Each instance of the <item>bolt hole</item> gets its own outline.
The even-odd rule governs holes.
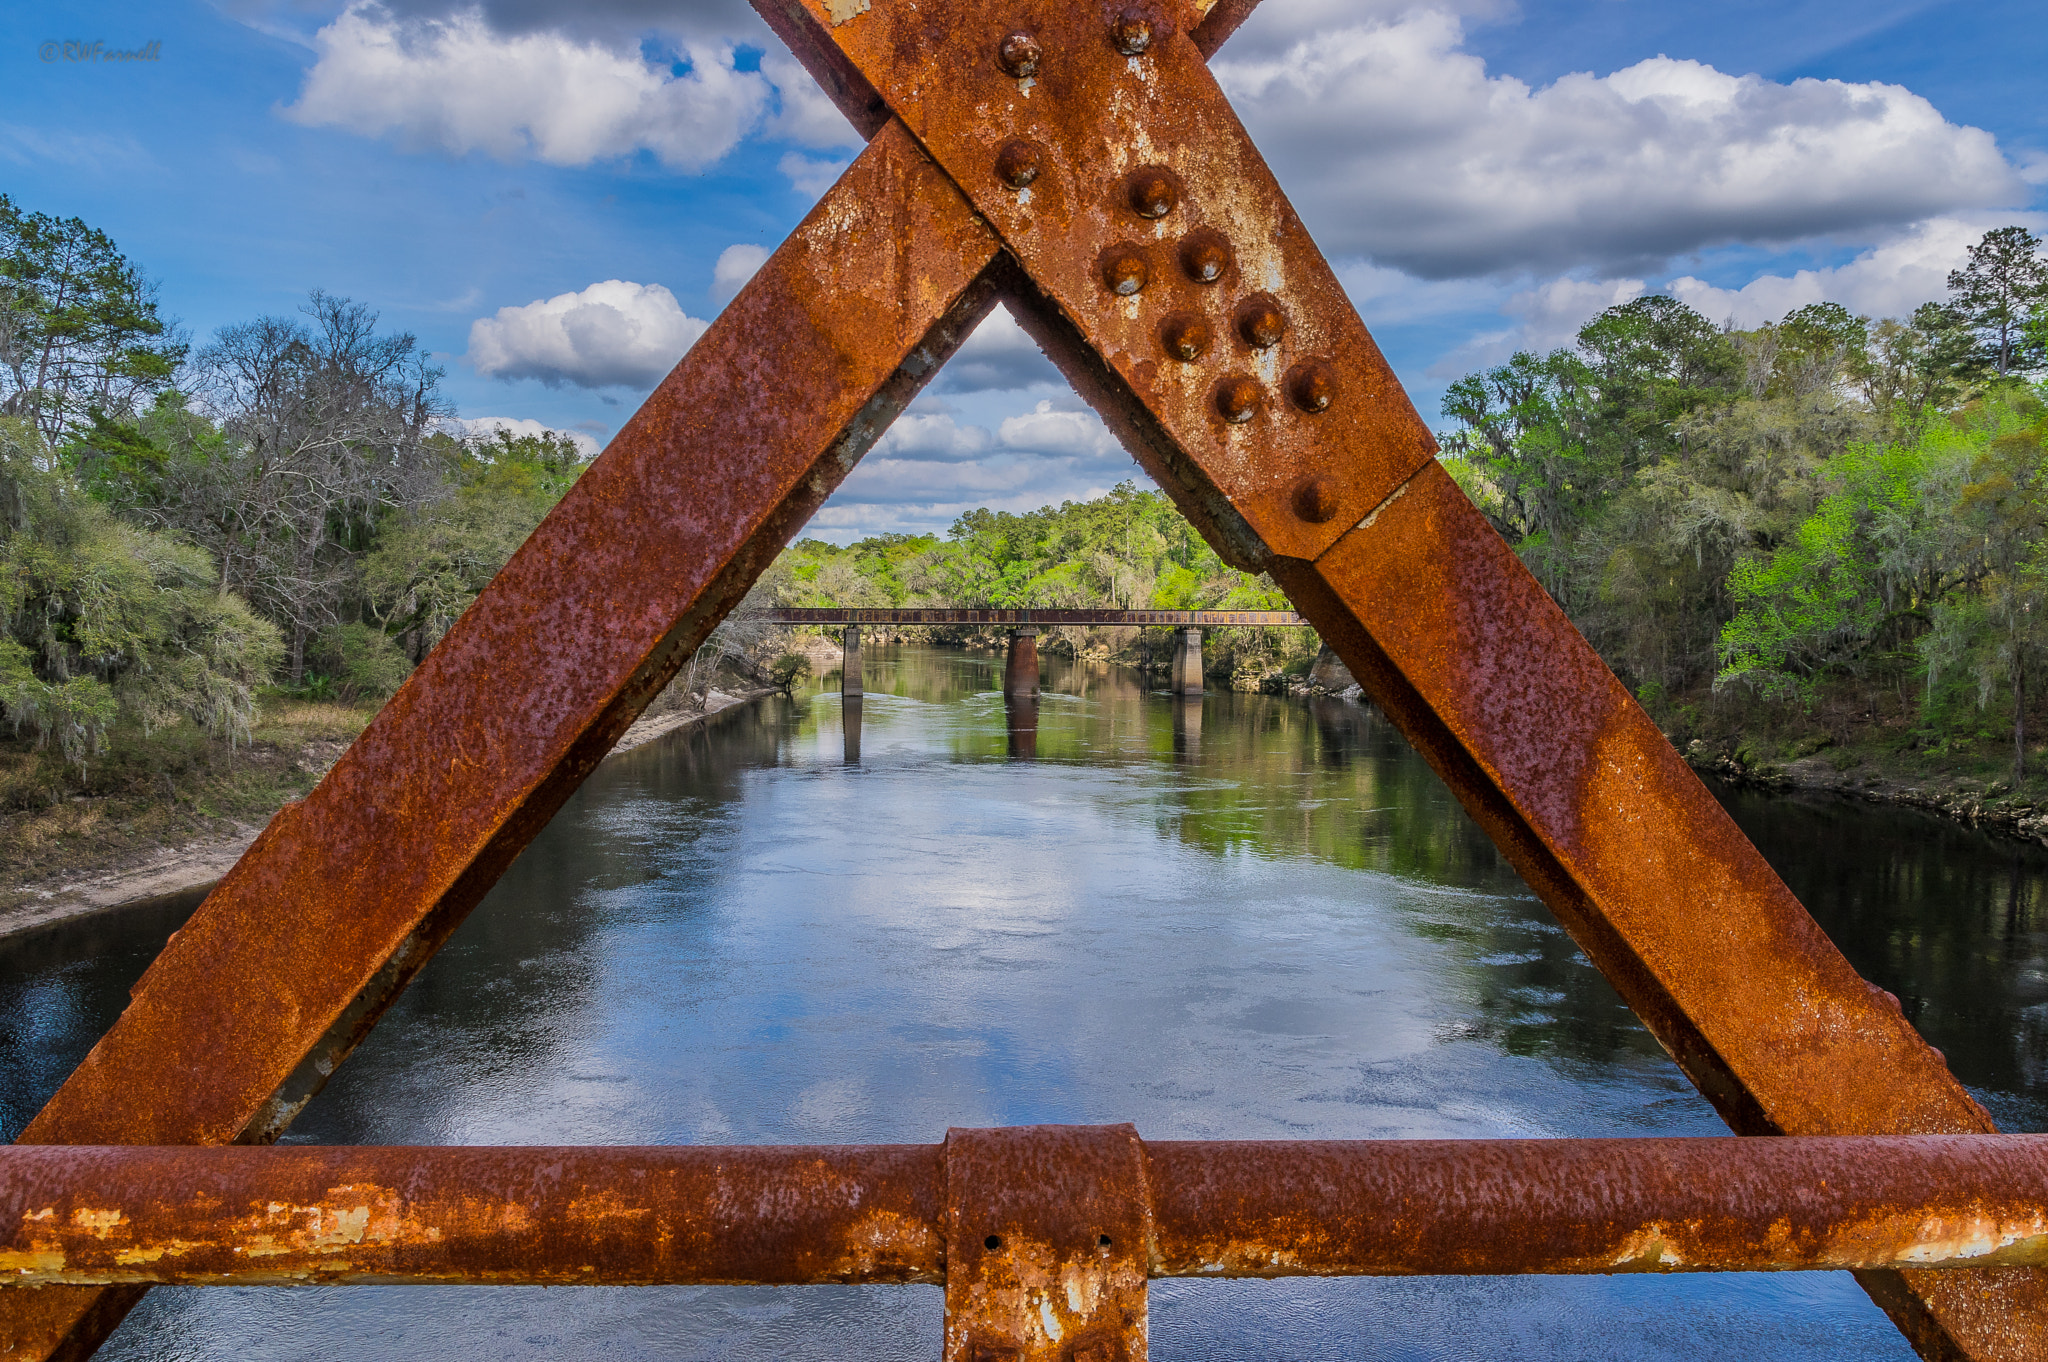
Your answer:
[[[1002,1244],[1002,1240],[1000,1236],[991,1234],[984,1241],[985,1248],[992,1251],[1001,1249]]]
[[[1105,1248],[1111,1247],[1113,1243],[1111,1236],[1103,1234],[1098,1237],[1098,1245]]]

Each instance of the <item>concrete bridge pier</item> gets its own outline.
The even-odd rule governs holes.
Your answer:
[[[1171,693],[1179,695],[1201,695],[1204,690],[1204,679],[1202,649],[1202,630],[1198,628],[1175,629],[1175,645],[1169,685]]]
[[[864,695],[862,680],[862,661],[860,628],[858,624],[850,623],[844,626],[843,644],[842,696],[847,699],[858,699]]]
[[[861,741],[863,700],[859,694],[845,695],[842,700],[843,760],[846,765],[858,765],[861,757]]]
[[[1040,690],[1040,671],[1037,645],[1038,627],[1030,625],[1021,625],[1012,630],[1005,668],[1003,691],[1006,696],[1036,696]]]

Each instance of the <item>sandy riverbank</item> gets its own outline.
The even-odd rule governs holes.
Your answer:
[[[263,827],[237,821],[230,835],[129,854],[112,863],[38,883],[20,885],[20,901],[0,912],[0,939],[33,932],[56,923],[179,899],[196,902],[235,864]],[[765,688],[733,695],[710,691],[703,710],[674,710],[635,722],[620,739],[607,760],[726,710],[776,693]]]

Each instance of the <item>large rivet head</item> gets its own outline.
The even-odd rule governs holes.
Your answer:
[[[1190,234],[1181,244],[1179,255],[1181,266],[1189,278],[1204,284],[1217,282],[1230,267],[1232,256],[1227,240],[1218,232],[1202,230]]]
[[[1149,219],[1159,219],[1174,210],[1179,200],[1179,187],[1172,172],[1163,167],[1151,166],[1132,172],[1127,182],[1128,198],[1131,207],[1139,216]]]
[[[1300,482],[1293,491],[1291,499],[1293,511],[1301,520],[1312,524],[1323,524],[1333,518],[1340,508],[1336,488],[1325,478],[1311,476]]]
[[[1148,268],[1144,255],[1133,247],[1114,248],[1104,255],[1101,265],[1103,282],[1112,294],[1126,297],[1134,295],[1144,288],[1148,278]]]
[[[1286,331],[1286,319],[1277,302],[1269,296],[1261,294],[1248,299],[1237,309],[1235,318],[1237,330],[1246,344],[1258,349],[1268,349],[1279,343]]]
[[[1263,395],[1259,384],[1252,376],[1236,375],[1225,379],[1217,386],[1215,399],[1217,410],[1225,420],[1234,424],[1249,421],[1259,411]]]
[[[1183,362],[1193,362],[1207,352],[1212,340],[1211,327],[1202,317],[1191,313],[1176,313],[1166,319],[1161,328],[1162,345],[1168,355]]]
[[[1000,68],[1009,75],[1021,79],[1035,75],[1043,56],[1042,47],[1030,32],[1018,31],[1007,35],[1000,41],[997,51],[997,61]]]
[[[1036,143],[1019,139],[1006,142],[999,151],[996,162],[996,174],[1001,183],[1014,190],[1022,190],[1033,182],[1040,172],[1041,152]]]
[[[1153,37],[1151,21],[1143,12],[1133,9],[1126,9],[1119,13],[1112,25],[1112,36],[1115,47],[1121,53],[1128,56],[1137,56],[1149,48]]]
[[[1319,360],[1307,360],[1293,366],[1285,376],[1284,386],[1295,406],[1307,413],[1320,413],[1328,409],[1336,394],[1336,376],[1331,366]]]

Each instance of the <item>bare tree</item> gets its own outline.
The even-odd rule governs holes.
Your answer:
[[[422,446],[449,409],[437,391],[443,371],[428,360],[410,333],[377,334],[378,315],[365,306],[315,290],[297,318],[267,317],[223,328],[194,359],[195,397],[227,438],[212,449],[194,450],[168,471],[162,494],[139,513],[183,532],[215,556],[223,587],[240,592],[285,632],[287,675],[294,686],[304,679],[307,644],[320,630],[339,621],[381,517],[443,494],[444,487]]]

